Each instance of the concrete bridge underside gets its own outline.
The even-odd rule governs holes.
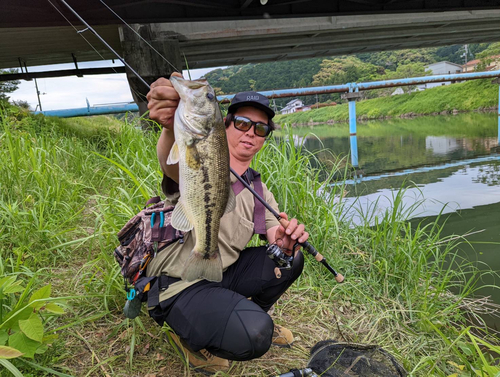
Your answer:
[[[141,80],[128,69],[120,68],[114,72],[126,72],[133,95],[141,113],[147,111],[145,96],[151,83],[157,78],[186,68],[186,60],[190,69],[359,53],[458,44],[500,41],[500,0],[452,0],[440,1],[418,0],[339,0],[326,1],[310,0],[32,0],[26,3],[16,0],[2,0],[2,12],[0,16],[0,69],[21,67],[23,72],[17,75],[0,74],[1,81],[23,78],[109,73],[109,69],[79,69],[77,63],[117,58],[70,10],[64,2],[67,1],[90,26],[140,74]],[[27,66],[75,62],[75,70],[64,73],[60,71],[31,74],[25,71]],[[146,39],[147,43],[137,37],[138,33]],[[119,16],[132,26],[124,25]],[[162,56],[154,52],[150,46],[154,47]]]
[[[163,42],[176,45],[182,57],[180,65],[184,66],[184,55],[191,69],[230,65],[348,54],[377,51],[459,44],[500,41],[500,5],[493,9],[465,11],[369,14],[310,17],[242,19],[213,21],[151,23],[146,37],[161,49]],[[0,18],[0,68],[15,68],[25,64],[29,66],[89,61],[116,58],[90,31],[78,32],[85,29],[81,22],[67,17],[71,22],[71,26],[49,3],[49,8],[53,10],[52,16],[61,18],[57,23],[51,20],[50,25],[29,27],[25,25],[19,26],[6,22]],[[87,20],[104,39],[120,54],[126,54],[120,35],[129,30],[122,23],[104,24]],[[159,51],[169,59],[168,51]]]

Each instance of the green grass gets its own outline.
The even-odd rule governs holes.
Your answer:
[[[383,97],[356,102],[356,113],[358,119],[375,119],[389,117],[398,117],[404,114],[423,115],[436,114],[445,111],[450,113],[454,110],[463,111],[470,111],[498,106],[498,85],[491,84],[490,80],[474,80],[468,82],[432,88],[421,92]],[[335,106],[313,109],[309,111],[277,116],[275,121],[280,124],[288,123],[306,124],[310,122],[323,123],[348,121],[349,117],[348,110],[348,105],[346,103]]]
[[[117,232],[144,204],[149,197],[160,193],[160,174],[155,145],[158,133],[144,134],[132,124],[107,117],[61,120],[28,115],[10,107],[1,111],[0,148],[0,273],[30,283],[27,294],[51,282],[53,297],[76,297],[65,301],[65,314],[46,322],[46,333],[58,334],[46,351],[31,358],[10,359],[11,363],[26,376],[52,375],[50,370],[73,376],[117,376],[148,375],[182,376],[190,374],[163,332],[145,313],[134,320],[125,319],[121,312],[125,298],[123,282],[113,256]],[[275,307],[274,321],[294,330],[297,343],[290,349],[273,349],[258,360],[233,364],[230,375],[267,376],[306,366],[310,348],[318,341],[331,338],[343,341],[379,344],[394,355],[415,376],[465,374],[482,369],[498,370],[490,356],[500,340],[483,326],[479,314],[494,308],[490,303],[473,299],[472,294],[480,287],[480,273],[472,262],[462,259],[455,248],[461,239],[443,239],[438,222],[411,226],[406,219],[416,206],[404,208],[401,201],[404,188],[394,197],[395,208],[377,219],[375,226],[351,227],[345,217],[344,188],[328,184],[345,162],[331,154],[326,171],[316,157],[285,141],[269,140],[254,162],[284,211],[305,223],[311,235],[310,240],[334,268],[347,277],[340,286],[323,266],[306,256],[306,270]],[[10,293],[2,305],[7,306],[19,299],[19,293]],[[367,224],[375,217],[371,211],[362,214]],[[7,370],[0,370],[0,377],[11,375]]]

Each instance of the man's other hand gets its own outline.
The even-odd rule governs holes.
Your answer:
[[[292,250],[296,242],[302,243],[308,240],[309,233],[304,231],[304,225],[298,223],[297,219],[292,218],[289,222],[286,228],[281,225],[277,227],[273,242],[274,241],[279,246],[283,249],[286,254],[291,255],[292,251],[295,251],[299,249]],[[280,212],[280,217],[288,221],[288,217],[286,213]]]

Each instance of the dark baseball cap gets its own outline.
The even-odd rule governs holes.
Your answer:
[[[269,117],[270,120],[275,116],[275,112],[269,107],[269,99],[260,93],[252,91],[247,91],[238,93],[234,96],[228,109],[228,112],[235,113],[238,108],[245,106],[249,106],[257,108],[265,112]]]

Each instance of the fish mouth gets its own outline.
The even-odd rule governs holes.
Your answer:
[[[170,80],[173,84],[174,82],[179,85],[183,85],[190,89],[197,89],[208,85],[208,83],[206,79],[191,80],[187,80],[183,78],[176,76],[172,76],[171,75]]]

